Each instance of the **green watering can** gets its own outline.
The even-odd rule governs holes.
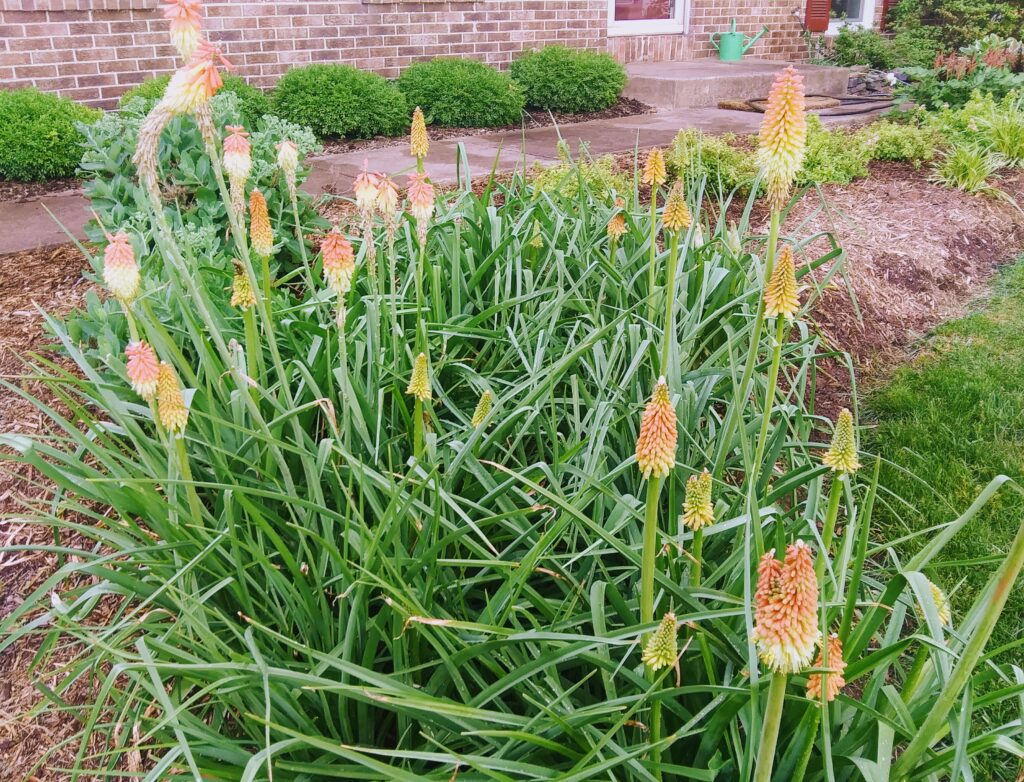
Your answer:
[[[763,35],[770,29],[765,25],[755,36],[748,38],[742,33],[736,31],[736,20],[732,19],[731,31],[713,33],[710,37],[711,43],[719,53],[720,61],[739,61],[749,48]]]

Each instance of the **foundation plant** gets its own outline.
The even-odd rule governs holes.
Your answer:
[[[1022,531],[972,610],[955,616],[925,575],[932,559],[998,492],[1018,489],[1000,478],[958,519],[936,519],[928,544],[908,562],[870,534],[878,461],[858,448],[856,420],[845,410],[834,423],[813,414],[818,362],[837,351],[820,343],[806,317],[817,296],[807,272],[840,256],[839,247],[819,258],[779,230],[804,147],[803,87],[792,69],[780,74],[761,136],[761,177],[773,211],[768,231],[708,222],[700,182],[665,190],[666,164],[654,149],[638,173],[650,204],[630,188],[609,205],[582,181],[572,196],[534,195],[524,181],[439,191],[425,162],[430,143],[419,112],[412,119],[410,170],[402,184],[368,167],[354,185],[352,219],[313,238],[296,215],[302,157],[288,138],[275,151],[285,206],[274,210],[248,180],[251,142],[243,129],[217,127],[208,108],[225,63],[188,13],[175,31],[189,58],[139,129],[135,166],[148,226],[106,224],[107,240],[90,261],[108,296],[71,321],[47,323],[70,363],[31,359],[26,370],[47,392],[31,398],[53,425],[47,437],[4,436],[4,459],[31,464],[55,487],[50,499],[19,518],[49,528],[60,568],[1,625],[0,648],[42,637],[36,668],[45,705],[77,721],[77,759],[66,779],[128,775],[143,779],[384,780],[920,779],[963,776],[983,752],[1020,753],[1019,720],[971,734],[971,710],[1020,699],[1020,671],[989,664],[985,646],[1024,559]],[[175,234],[158,164],[171,122],[194,122],[210,160],[207,183],[229,218],[216,250],[235,261],[227,274]],[[90,679],[89,703],[65,702],[69,686]],[[293,242],[300,261],[283,272],[273,256]]]

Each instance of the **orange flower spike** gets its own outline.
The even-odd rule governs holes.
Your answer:
[[[336,228],[325,236],[321,246],[324,276],[329,288],[340,296],[346,294],[350,289],[355,268],[353,247],[343,234]]]
[[[776,561],[774,549],[766,553],[759,564],[758,586],[755,595],[755,618],[754,639],[757,644],[761,660],[774,672],[790,674],[797,672],[810,664],[819,635],[818,622],[818,586],[811,548],[801,540],[787,547],[785,562]]]
[[[163,15],[165,19],[170,20],[170,40],[186,63],[191,58],[201,39],[201,0],[163,0],[166,4]]]
[[[261,257],[268,257],[273,253],[274,241],[267,203],[260,189],[253,189],[250,195],[249,205],[250,219],[250,243],[254,252]]]
[[[159,375],[159,364],[154,349],[144,341],[139,341],[128,344],[125,349],[126,363],[126,373],[132,388],[143,399],[150,400],[156,395]]]
[[[379,176],[368,170],[368,161],[364,159],[364,164],[363,168],[354,180],[353,186],[356,207],[362,215],[367,216],[375,210],[377,203],[379,191]]]
[[[768,98],[768,103],[760,129],[759,140],[759,160],[764,177],[770,206],[777,210],[783,207],[796,176],[802,166],[805,151],[807,130],[803,78],[792,65],[777,74]]]
[[[846,663],[843,657],[843,649],[841,641],[837,634],[831,634],[828,639],[828,658],[826,663],[821,650],[813,666],[819,668],[828,667],[832,671],[825,674],[809,674],[807,686],[807,698],[820,702],[822,694],[822,682],[824,677],[825,685],[825,697],[827,702],[834,701],[838,694],[845,685],[844,675]]]
[[[104,259],[103,278],[106,285],[113,295],[124,304],[129,304],[137,296],[140,285],[140,273],[136,262],[133,248],[124,232],[120,232],[108,238],[109,242],[104,250]]]
[[[674,466],[677,444],[677,415],[671,401],[666,381],[663,375],[658,381],[651,398],[643,413],[640,430],[636,445],[636,461],[644,478],[663,478],[669,475]]]

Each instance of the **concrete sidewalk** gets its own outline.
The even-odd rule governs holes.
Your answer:
[[[433,142],[426,163],[426,169],[435,182],[454,182],[457,178],[458,145],[462,143],[472,176],[487,175],[497,158],[499,171],[510,171],[532,166],[535,162],[550,163],[558,161],[557,144],[560,136],[567,141],[574,152],[581,141],[587,142],[592,156],[667,145],[681,128],[695,128],[714,133],[755,134],[762,118],[762,114],[709,108],[666,110],[651,114],[586,122],[559,128],[549,127],[513,132],[497,132]],[[84,238],[84,226],[89,218],[88,203],[80,190],[44,196],[29,202],[0,202],[0,255],[66,242],[67,237],[46,209],[78,238]],[[303,188],[314,195],[329,194],[350,195],[352,182],[366,159],[372,169],[400,174],[411,169],[407,141],[399,138],[394,145],[320,156],[311,160],[312,168]],[[842,124],[865,119],[868,114],[851,117],[822,118],[829,124]]]

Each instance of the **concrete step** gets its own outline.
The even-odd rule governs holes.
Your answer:
[[[651,62],[631,63],[626,66],[629,78],[623,95],[659,108],[716,107],[721,100],[746,100],[766,97],[776,74],[787,63],[748,58],[732,64],[710,59],[681,62]],[[846,94],[850,70],[845,68],[797,64],[797,68],[804,77],[806,93],[838,96]]]

